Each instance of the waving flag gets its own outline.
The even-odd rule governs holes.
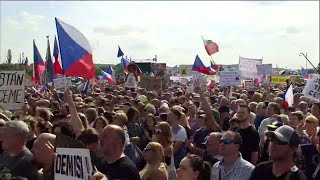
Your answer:
[[[62,21],[55,18],[58,37],[60,48],[62,67],[64,75],[71,76],[75,76],[82,77],[88,79],[93,79],[95,74],[95,68],[93,62],[92,55],[92,51],[89,43],[85,36],[78,30],[71,25],[67,24]]]
[[[121,60],[121,62],[123,66],[124,71],[127,75],[128,71],[128,65],[130,64],[129,60],[125,59],[122,57]]]
[[[109,83],[113,81],[112,78],[113,72],[113,68],[109,65],[107,72],[106,72],[102,70],[102,79],[107,80],[108,84]]]
[[[211,69],[215,70],[215,71],[220,69],[220,66],[216,64],[211,60],[210,62],[211,64]]]
[[[210,88],[214,86],[215,85],[215,81],[213,80],[209,80],[208,84],[207,82],[207,87]]]
[[[46,90],[46,84],[43,84],[40,89],[40,93],[44,93]]]
[[[57,75],[58,74],[63,74],[63,72],[61,64],[61,58],[59,58],[59,51],[57,39],[55,36],[54,45],[53,54],[55,62],[54,60],[54,73],[56,77]]]
[[[24,62],[24,66],[26,67],[30,67],[29,66],[28,58],[26,57]]]
[[[124,54],[120,47],[121,46],[118,46],[118,50],[117,57],[121,57],[125,55]]]
[[[87,80],[87,81],[84,86],[82,90],[82,93],[87,94],[90,90],[90,80]]]
[[[194,64],[192,70],[195,71],[208,75],[214,75],[214,72],[210,71],[203,63],[201,60],[198,55],[197,55],[195,59]]]
[[[205,49],[208,55],[210,56],[215,53],[218,52],[219,52],[219,48],[217,44],[211,40],[207,40],[203,39],[203,44],[204,42]]]
[[[302,67],[301,72],[301,77],[305,79],[309,79],[309,75],[307,70]]]
[[[288,87],[288,88],[285,94],[284,95],[283,100],[284,98],[283,104],[283,108],[287,108],[288,106],[292,106],[294,101],[293,89],[292,84]]]
[[[45,64],[42,58],[36,45],[34,39],[33,42],[34,56],[33,73],[33,78],[32,78],[35,83],[35,84],[40,83],[40,78],[43,73],[45,69]]]
[[[50,46],[49,38],[48,37],[47,44],[46,59],[46,72],[47,82],[53,82],[54,76],[54,71],[52,59],[51,55]]]

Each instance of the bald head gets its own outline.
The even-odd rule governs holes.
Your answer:
[[[120,141],[122,145],[123,144],[124,146],[125,140],[125,133],[124,129],[117,125],[115,125],[111,124],[111,125],[106,126],[103,130],[101,134],[107,134],[112,136],[112,140],[113,139],[117,141]]]
[[[43,133],[41,134],[37,137],[37,138],[34,143],[35,144],[40,143],[38,144],[44,145],[48,142],[52,143],[50,144],[55,144],[56,136],[56,135],[48,133]]]

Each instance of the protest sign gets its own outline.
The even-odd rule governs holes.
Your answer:
[[[166,87],[167,81],[164,79],[157,78],[152,76],[144,75],[142,75],[140,81],[139,85],[143,88],[148,89],[146,90],[156,91],[160,91]]]
[[[245,81],[244,85],[245,83],[245,89],[250,91],[254,91],[255,87],[255,85],[253,81]]]
[[[1,71],[0,74],[0,107],[7,110],[14,110],[21,109],[25,102],[24,100],[25,96],[25,71]]]
[[[229,65],[219,65],[220,69],[219,67],[219,71],[238,71],[239,69],[239,64],[233,64]]]
[[[240,71],[223,71],[221,72],[220,73],[219,85],[222,87],[229,86],[239,86],[241,85],[240,76]]]
[[[165,75],[166,69],[166,63],[153,63],[151,67],[152,67],[152,69],[154,76],[159,77],[163,77]]]
[[[136,82],[137,84],[136,79],[133,73],[129,73],[127,77],[126,83],[126,87],[129,88],[135,88],[136,86]]]
[[[54,179],[73,180],[90,180],[93,173],[93,169],[91,161],[90,153],[89,149],[71,148],[56,148],[56,156],[54,166]]]
[[[311,79],[308,80],[306,85],[303,91],[303,94],[307,97],[317,102],[320,102],[320,75],[314,74]]]
[[[260,65],[256,65],[258,75],[261,76],[268,76],[273,74],[272,64],[262,64]]]
[[[190,66],[188,65],[180,65],[179,68],[179,75],[182,76],[190,76],[191,74],[190,70]]]
[[[286,84],[288,79],[290,78],[286,76],[271,76],[271,83],[274,84],[285,85]]]
[[[71,77],[61,77],[63,78],[59,78],[53,79],[53,81],[55,89],[61,89],[72,86]]]
[[[257,70],[257,65],[261,65],[262,63],[262,59],[255,59],[249,58],[239,57],[239,69],[241,72],[241,76],[248,78],[252,78],[253,79],[257,78],[258,75]]]

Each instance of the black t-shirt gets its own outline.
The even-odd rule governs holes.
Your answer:
[[[273,164],[272,161],[266,161],[268,162],[259,163],[261,164],[257,165],[252,174],[250,178],[250,180],[307,180],[306,176],[305,176],[301,170],[294,171],[294,172],[290,170],[287,172],[278,177],[276,177],[273,175],[272,168]]]
[[[26,148],[21,152],[21,153],[13,157],[9,156],[10,155],[6,152],[3,152],[0,156],[0,165],[3,165],[9,169],[12,176],[19,177],[24,177],[28,179],[29,180],[36,180],[37,178],[37,168],[33,166],[32,162],[33,156],[31,152]]]
[[[124,156],[115,162],[110,164],[106,163],[108,162],[103,162],[103,166],[102,166],[100,171],[108,177],[108,179],[115,180],[140,180],[140,176],[138,171],[135,165],[128,157]]]
[[[240,134],[242,139],[242,143],[240,146],[239,150],[242,155],[243,159],[247,160],[247,161],[251,162],[251,156],[252,152],[258,152],[259,148],[259,144],[260,140],[259,134],[252,125],[247,128],[245,129],[239,129],[238,131]]]

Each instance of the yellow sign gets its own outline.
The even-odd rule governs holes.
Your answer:
[[[274,84],[286,84],[287,82],[286,81],[290,78],[286,76],[271,76],[271,83]]]
[[[190,76],[190,66],[188,65],[180,65],[179,68],[179,72],[180,76]]]

